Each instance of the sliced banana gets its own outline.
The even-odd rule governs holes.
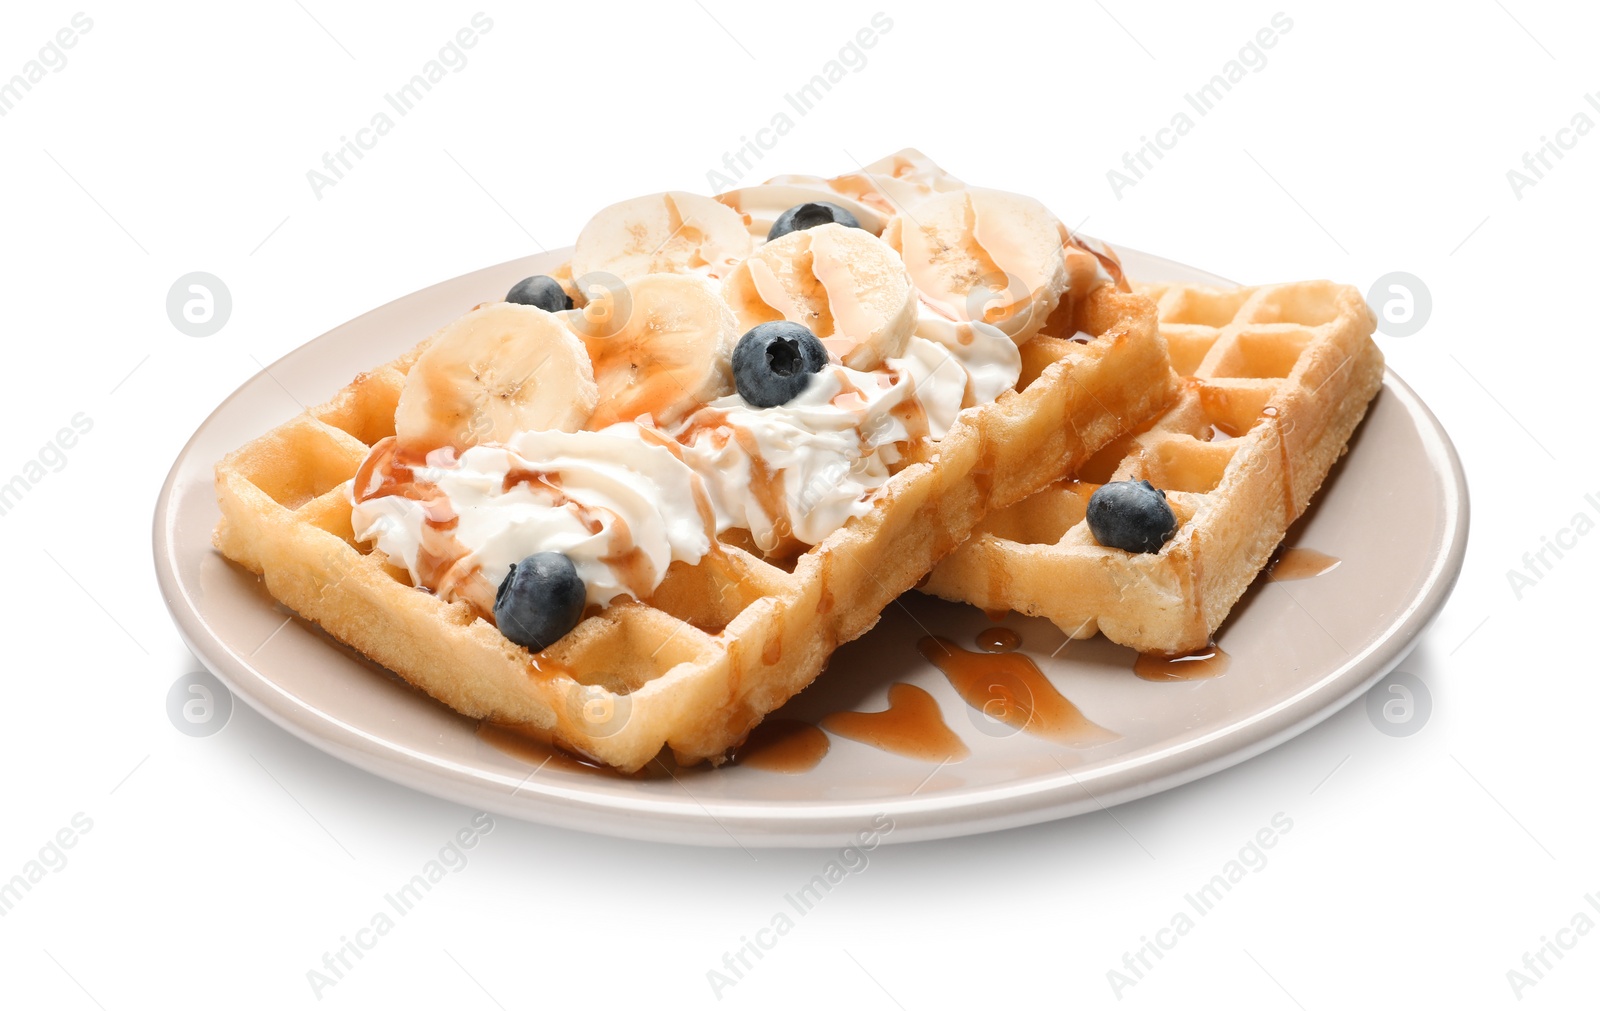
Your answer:
[[[606,207],[590,219],[578,236],[572,259],[572,271],[581,288],[587,275],[612,274],[626,283],[650,273],[700,273],[718,279],[726,277],[736,263],[750,252],[751,242],[742,214],[709,197],[677,191],[639,197]]]
[[[573,298],[576,304],[581,305],[580,292],[574,282],[571,266],[570,258],[550,272],[550,276],[560,285],[569,298]]]
[[[1068,283],[1063,247],[1064,227],[1048,209],[1030,197],[994,190],[974,188],[935,195],[917,205],[913,214],[898,215],[886,228],[884,239],[899,252],[916,287],[935,310],[958,321],[982,321],[996,326],[1021,345],[1038,331],[1057,304]]]
[[[900,259],[886,243],[862,229],[830,224],[790,233],[764,245],[740,263],[723,284],[722,295],[737,317],[740,334],[760,323],[784,319],[808,326],[821,340],[832,356],[851,368],[866,371],[879,367],[885,360],[902,354],[916,324],[916,292]]]
[[[888,215],[853,198],[821,187],[773,184],[769,183],[725,192],[714,198],[748,218],[748,230],[757,243],[764,242],[774,222],[782,213],[795,206],[806,202],[825,201],[841,206],[855,215],[862,228],[876,235],[880,233],[887,222]]]
[[[711,281],[694,275],[662,273],[644,275],[621,289],[599,288],[585,307],[563,313],[582,336],[593,364],[600,400],[586,427],[596,430],[649,413],[658,425],[671,426],[704,404],[733,390],[730,360],[739,333],[734,316]]]
[[[1132,291],[1123,269],[1118,255],[1112,247],[1098,239],[1068,230],[1063,223],[1062,229],[1063,241],[1067,248],[1067,266],[1069,274],[1075,276],[1071,284],[1076,285],[1075,264],[1083,257],[1074,255],[1080,251],[1093,257],[1098,264],[1097,279],[1103,278],[1116,285],[1121,291]]]
[[[886,216],[901,214],[934,194],[964,189],[965,184],[945,171],[917,149],[905,148],[863,167],[859,171],[827,179],[813,176],[783,175],[769,180],[767,185],[790,185],[831,191],[871,206]]]
[[[503,443],[519,432],[534,430],[579,431],[592,413],[599,397],[593,370],[583,343],[557,316],[532,306],[501,302],[480,305],[437,333],[411,367],[396,407],[396,436],[400,447],[423,453],[446,446],[462,449],[482,443]]]

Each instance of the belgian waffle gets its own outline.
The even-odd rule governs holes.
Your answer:
[[[886,607],[968,536],[987,510],[1019,501],[1065,475],[1170,404],[1175,390],[1151,300],[1106,283],[1063,300],[1046,331],[1025,344],[1022,380],[992,404],[966,409],[943,440],[915,445],[863,514],[790,561],[774,563],[727,540],[696,566],[676,562],[650,599],[614,603],[589,616],[550,648],[536,654],[512,643],[465,603],[449,602],[412,586],[406,573],[353,539],[350,489],[353,476],[375,443],[395,433],[395,409],[407,372],[427,344],[359,376],[329,401],[281,425],[226,457],[217,467],[216,484],[222,511],[214,542],[224,555],[263,577],[268,592],[304,617],[462,714],[507,725],[628,772],[640,768],[667,747],[679,762],[719,761],[755,724],[817,677],[835,646],[866,633]]]
[[[1157,302],[1160,328],[1182,388],[1176,404],[1145,430],[1122,437],[1093,457],[1072,478],[987,517],[969,541],[935,568],[922,589],[939,597],[1051,619],[1067,635],[1081,639],[1102,631],[1111,640],[1144,652],[1181,653],[1203,648],[1324,481],[1382,382],[1383,357],[1371,339],[1375,319],[1356,289],[1321,281],[1231,289],[1191,286],[1136,285]],[[1084,518],[1089,498],[1102,482],[1143,478],[1166,492],[1180,526],[1156,554],[1131,553],[1098,545]]]

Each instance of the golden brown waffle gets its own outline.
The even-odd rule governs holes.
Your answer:
[[[617,603],[586,619],[546,652],[535,655],[513,644],[465,603],[450,603],[413,587],[405,573],[353,541],[349,482],[375,442],[394,433],[395,409],[405,375],[424,346],[358,377],[329,402],[306,412],[231,454],[217,466],[216,483],[223,516],[214,540],[224,555],[262,575],[271,594],[336,637],[463,714],[509,725],[626,771],[637,770],[668,746],[680,762],[717,761],[763,717],[815,679],[835,647],[870,630],[882,610],[967,537],[988,509],[1008,505],[1058,480],[1115,439],[1159,414],[1173,400],[1173,382],[1151,300],[1104,285],[1075,295],[1051,322],[1063,335],[1085,330],[1092,340],[1039,336],[1025,345],[1022,388],[963,413],[943,440],[918,445],[874,499],[874,507],[785,565],[773,564],[726,541],[696,566],[676,562],[649,601]]]
[[[1158,302],[1158,316],[1174,369],[1183,379],[1179,402],[1146,431],[1124,437],[1095,456],[1071,479],[988,517],[971,540],[937,566],[923,588],[925,592],[987,608],[1047,617],[1071,637],[1100,633],[1143,652],[1181,653],[1203,648],[1325,479],[1382,382],[1383,357],[1371,339],[1375,319],[1356,289],[1322,281],[1232,289],[1191,286],[1137,286]],[[1142,478],[1165,490],[1181,526],[1159,553],[1137,554],[1098,545],[1084,520],[1089,497],[1102,482]]]

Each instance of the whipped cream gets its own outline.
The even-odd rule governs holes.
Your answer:
[[[958,322],[940,313],[919,298],[915,332],[916,337],[939,345],[959,363],[969,377],[969,398],[963,406],[991,403],[1007,390],[1015,387],[1021,373],[1021,354],[1018,345],[998,327],[981,322]]]
[[[479,445],[459,453],[437,449],[420,465],[373,472],[367,487],[353,487],[352,523],[357,540],[376,540],[376,548],[409,571],[416,585],[427,585],[449,599],[465,599],[492,613],[494,591],[511,567],[528,555],[544,551],[562,552],[573,562],[586,587],[589,603],[603,606],[618,597],[641,598],[655,591],[673,560],[695,564],[712,549],[701,483],[667,440],[632,423],[620,423],[597,432],[530,431],[517,434],[505,445]],[[383,490],[396,470],[409,470],[411,484],[427,491],[425,500]]]
[[[1017,383],[1021,359],[1014,343],[1000,331],[984,324],[954,324],[947,327],[929,323],[927,336],[912,336],[903,356],[889,359],[883,368],[868,373],[833,364],[814,376],[804,391],[788,403],[772,408],[754,408],[735,393],[712,402],[691,418],[679,434],[687,463],[705,479],[719,534],[737,528],[748,530],[759,549],[771,553],[790,537],[808,545],[818,543],[850,519],[870,512],[872,493],[888,481],[903,444],[922,437],[938,440],[945,436],[964,407],[988,402]]]

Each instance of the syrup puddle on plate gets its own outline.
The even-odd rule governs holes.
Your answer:
[[[691,767],[679,766],[666,750],[635,773],[625,773],[545,743],[512,726],[485,722],[478,723],[476,734],[483,741],[501,752],[540,769],[550,767],[561,771],[637,780],[654,780],[710,773],[710,766],[704,763]],[[765,771],[788,774],[804,773],[816,767],[829,750],[828,736],[811,723],[785,718],[772,718],[760,723],[733,752],[731,759],[734,763]]]
[[[1058,691],[1030,657],[1013,652],[983,653],[969,651],[942,637],[930,636],[918,641],[919,651],[940,669],[966,703],[992,721],[1068,746],[1083,747],[1117,739],[1121,736],[1091,721],[1069,700]]]
[[[1277,552],[1265,569],[1268,581],[1287,581],[1311,578],[1331,571],[1342,563],[1341,559],[1308,548],[1290,547]]]
[[[1219,647],[1214,644],[1190,653],[1174,654],[1152,653],[1138,654],[1133,667],[1134,672],[1141,678],[1148,681],[1165,682],[1204,680],[1219,676],[1226,672],[1230,659],[1229,655]]]
[[[807,772],[816,767],[829,750],[830,743],[826,734],[811,723],[787,718],[768,718],[752,729],[744,742],[734,749],[732,760],[734,764],[772,772],[792,775]]]
[[[926,690],[907,683],[897,681],[888,688],[888,708],[878,712],[845,711],[833,713],[821,721],[822,727],[832,733],[911,759],[939,763],[959,761],[970,755],[970,750],[945,722],[937,702]]]
[[[976,640],[980,648],[986,652],[993,653],[1002,653],[1013,652],[1021,646],[1021,639],[1018,633],[1011,629],[1000,627],[994,627],[979,633]]]
[[[613,770],[542,742],[512,726],[483,721],[476,726],[476,735],[486,743],[506,754],[536,766],[549,765],[565,771],[594,772],[616,774]]]
[[[510,725],[480,721],[474,731],[482,741],[503,753],[533,766],[536,772],[547,767],[566,772],[639,780],[664,779],[695,770],[687,770],[673,762],[669,752],[664,751],[665,758],[658,756],[636,772],[626,773],[543,742]]]

